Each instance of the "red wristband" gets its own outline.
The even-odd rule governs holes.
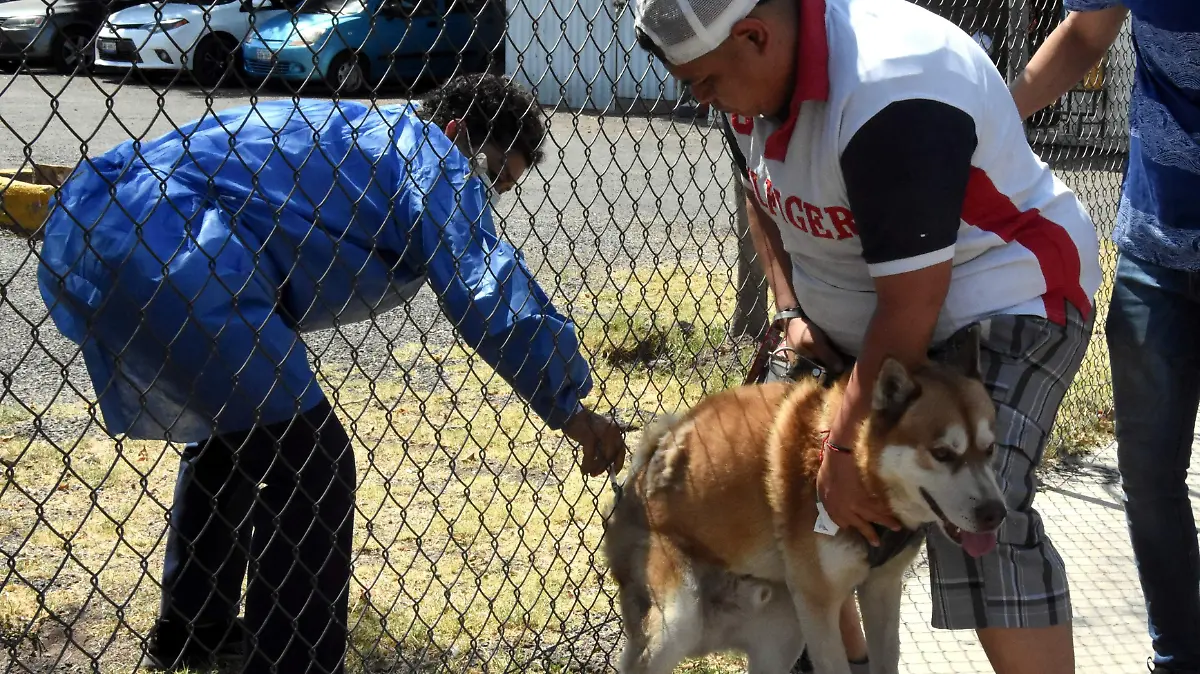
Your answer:
[[[820,457],[823,460],[825,452],[830,451],[845,454],[854,454],[853,449],[832,443],[829,439],[830,431],[826,430],[822,432],[822,443]]]

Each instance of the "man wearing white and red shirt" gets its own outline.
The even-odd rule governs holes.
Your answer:
[[[828,436],[833,444],[850,445],[870,405],[870,392],[884,356],[892,355],[915,368],[970,325],[981,326],[983,376],[999,410],[995,462],[1010,510],[996,541],[968,540],[960,547],[936,530],[928,542],[935,628],[976,629],[996,672],[1028,674],[1074,672],[1070,602],[1065,569],[1034,508],[1035,472],[1063,396],[1079,368],[1092,331],[1092,298],[1100,282],[1097,234],[1080,202],[1032,151],[1004,79],[980,47],[952,23],[902,0],[641,0],[637,15],[639,41],[690,87],[696,99],[726,113],[731,150],[745,172],[751,233],[793,347],[836,367],[845,356],[854,358],[852,378]],[[887,509],[865,492],[852,457],[832,451],[819,469],[818,492],[835,524],[858,529],[872,544],[878,541],[873,524],[897,525]]]

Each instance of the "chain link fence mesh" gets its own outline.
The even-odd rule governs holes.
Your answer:
[[[634,43],[630,5],[616,0],[265,0],[139,5],[138,0],[0,1],[0,170],[0,224],[0,370],[4,378],[0,399],[0,669],[6,672],[127,672],[136,667],[158,612],[167,523],[182,444],[109,438],[79,348],[57,332],[38,291],[39,229],[56,188],[73,166],[129,139],[149,140],[211,112],[295,96],[357,100],[375,107],[404,103],[458,72],[503,72],[532,91],[549,130],[545,162],[533,168],[499,210],[497,224],[563,313],[576,320],[597,384],[586,403],[627,422],[632,443],[644,422],[742,380],[766,314],[766,293],[739,217],[740,193],[714,113],[694,101]],[[598,553],[607,483],[580,477],[573,445],[539,421],[485,362],[463,343],[428,287],[396,309],[304,336],[308,356],[353,445],[356,471],[348,672],[610,671],[621,645],[614,591]],[[1126,113],[1134,56],[1127,31],[1087,80],[1029,123],[1029,136],[1039,153],[1080,197],[1100,228],[1105,273],[1096,336],[1059,418],[1054,447],[1062,456],[1097,446],[1106,434],[1112,404],[1102,326],[1116,254],[1110,243],[1127,143]],[[1064,14],[1061,0],[918,0],[976,37],[1007,76],[1016,74]],[[695,671],[736,671],[736,660],[714,658]]]

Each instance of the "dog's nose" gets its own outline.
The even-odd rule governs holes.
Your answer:
[[[992,500],[979,505],[975,510],[975,517],[978,527],[985,531],[996,529],[1006,517],[1007,511],[1006,507],[1002,501],[996,500]]]

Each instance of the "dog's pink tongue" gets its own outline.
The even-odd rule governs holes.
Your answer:
[[[964,550],[971,556],[977,558],[982,556],[992,551],[997,545],[997,538],[995,532],[983,533],[971,533],[963,531],[960,534],[961,544]]]

